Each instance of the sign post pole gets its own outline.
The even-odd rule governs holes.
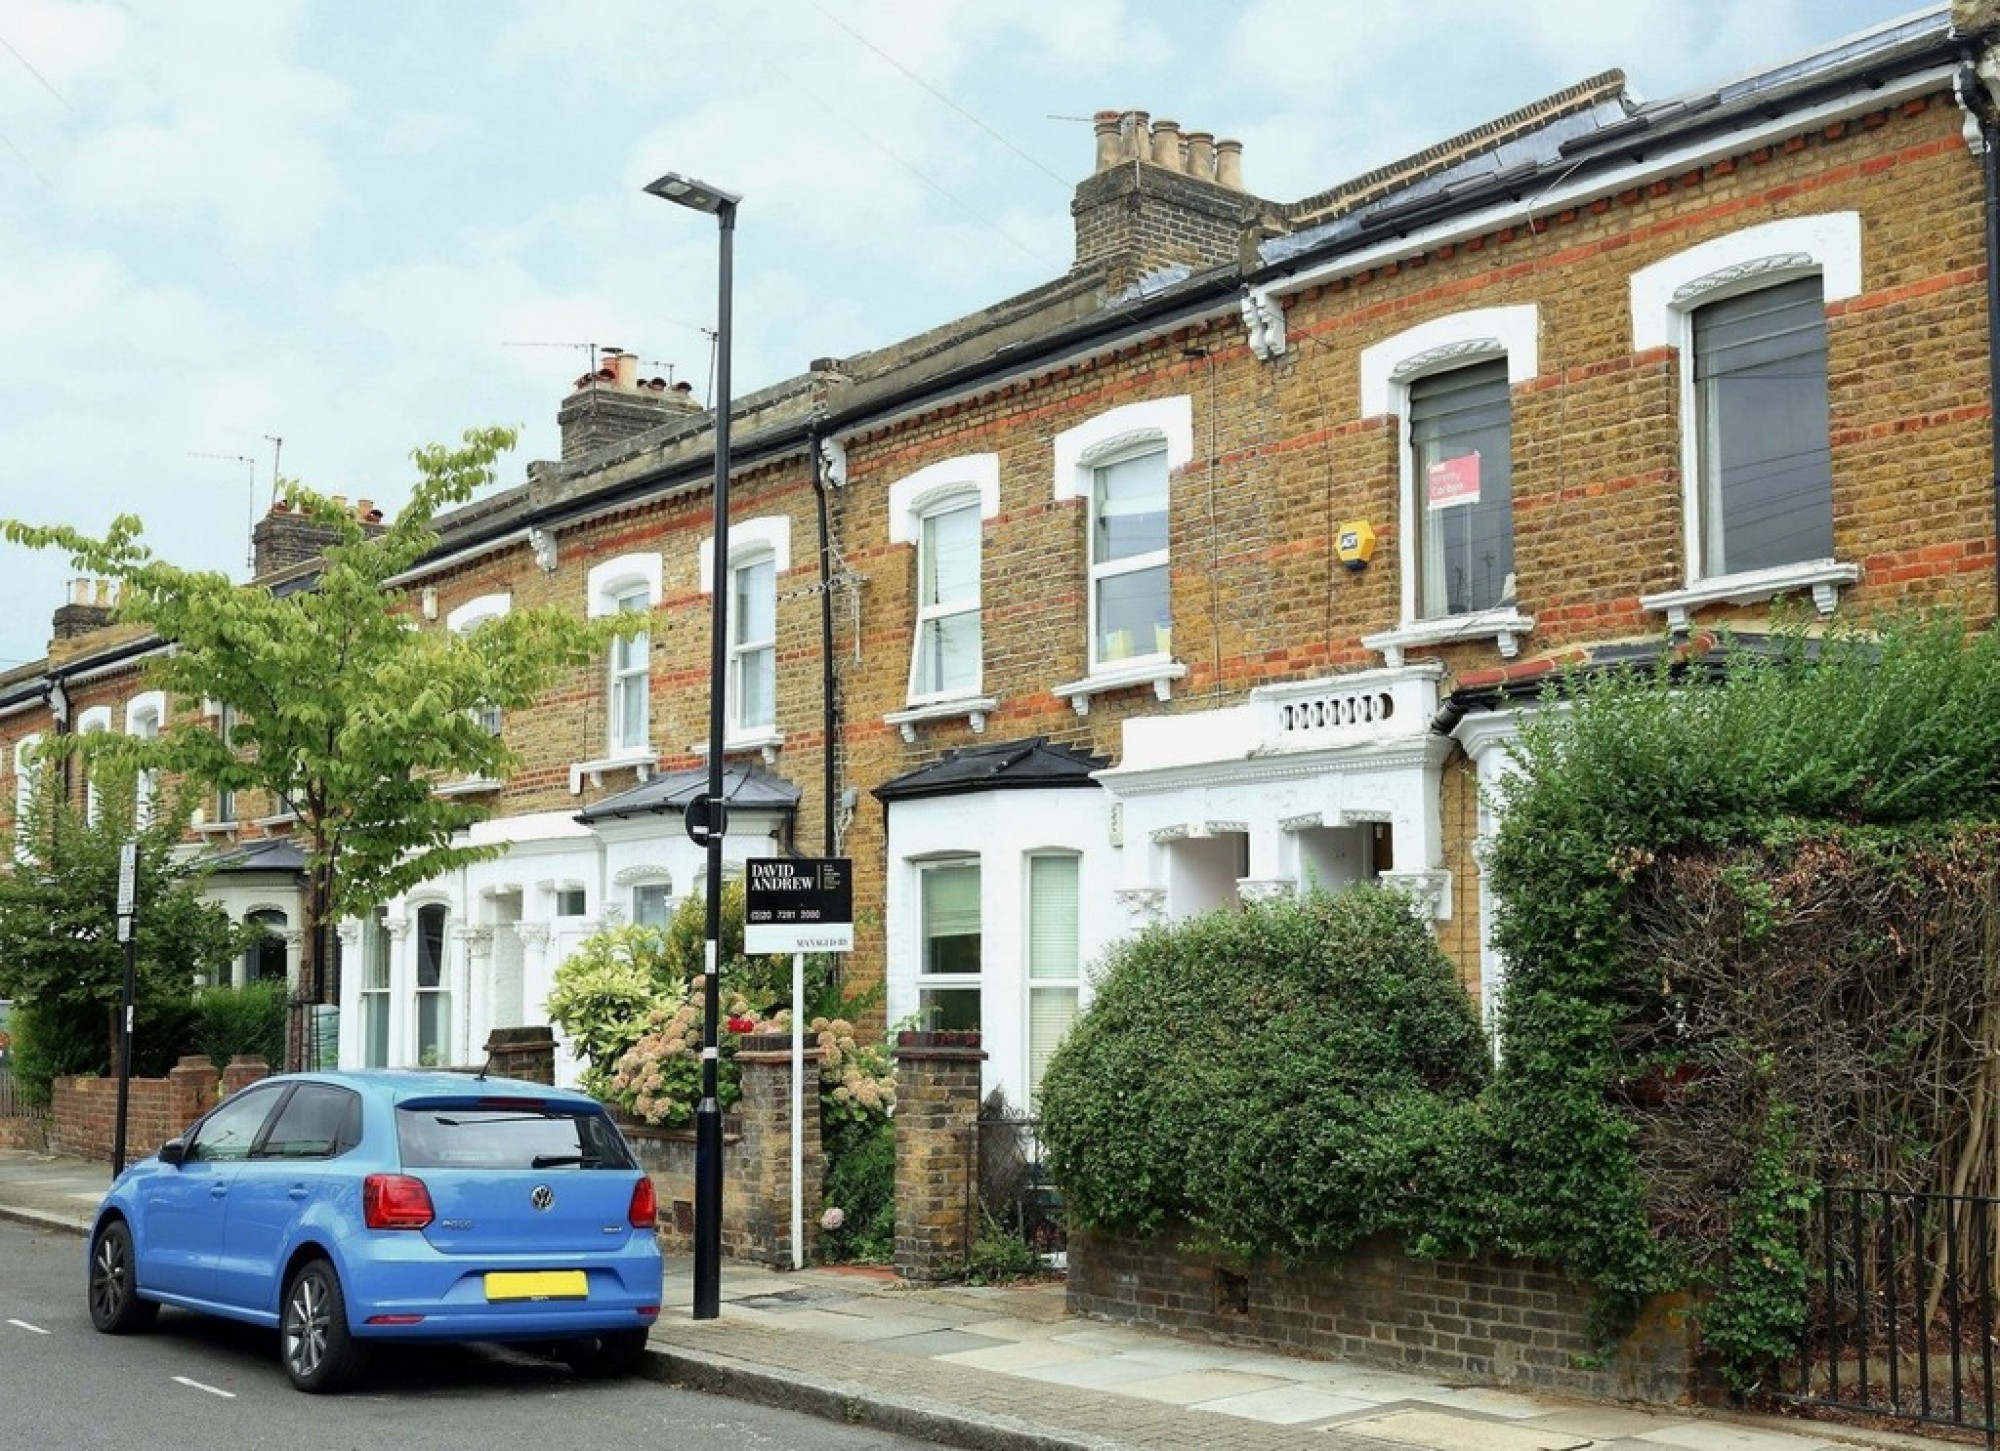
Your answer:
[[[791,1147],[792,1253],[794,1269],[804,1263],[803,1191],[803,1095],[805,1011],[804,957],[807,952],[845,953],[853,949],[852,863],[844,858],[753,858],[746,860],[744,950],[750,954],[793,954]]]
[[[118,935],[124,953],[119,1044],[118,1084],[112,1171],[115,1179],[125,1167],[136,992],[137,948],[134,921],[136,911],[137,841],[129,839],[122,843],[120,851],[117,907]]]

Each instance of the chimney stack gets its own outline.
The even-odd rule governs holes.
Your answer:
[[[1077,234],[1074,270],[1101,267],[1114,291],[1176,264],[1199,269],[1236,259],[1245,232],[1260,211],[1258,200],[1243,190],[1240,141],[1215,139],[1212,132],[1183,129],[1174,119],[1151,120],[1149,111],[1098,111],[1093,118],[1094,173],[1079,186],[1071,206]]]
[[[68,600],[54,611],[52,622],[52,638],[57,642],[73,640],[100,630],[110,624],[118,599],[118,586],[114,580],[79,578],[69,581]]]
[[[702,411],[685,385],[670,386],[663,378],[639,379],[637,356],[616,347],[605,347],[597,370],[577,378],[573,393],[563,401],[558,413],[562,461],[566,463],[661,425]]]

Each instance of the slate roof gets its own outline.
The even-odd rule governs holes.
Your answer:
[[[705,767],[660,774],[632,789],[598,801],[577,814],[575,820],[586,825],[608,820],[684,811],[694,797],[708,789],[708,773]],[[757,767],[725,766],[723,777],[724,802],[737,810],[795,812],[802,793],[797,785]]]
[[[289,838],[267,838],[242,843],[201,859],[199,865],[208,872],[224,874],[258,872],[279,872],[302,873],[306,866],[306,855]]]
[[[1110,763],[1076,748],[1050,744],[1045,736],[1022,740],[957,748],[934,762],[894,778],[874,789],[873,795],[884,801],[968,793],[976,791],[1054,789],[1097,786],[1092,774]]]

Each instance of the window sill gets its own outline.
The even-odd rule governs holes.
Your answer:
[[[214,821],[202,820],[191,823],[190,829],[196,834],[206,836],[221,836],[232,835],[241,829],[246,823],[236,818],[225,821]]]
[[[1748,604],[1766,601],[1780,594],[1809,588],[1816,608],[1822,616],[1831,615],[1838,604],[1840,587],[1858,582],[1861,567],[1827,558],[1698,581],[1682,589],[1640,597],[1641,608],[1667,614],[1670,629],[1678,635],[1687,632],[1695,610],[1712,603]]]
[[[1475,613],[1406,623],[1399,628],[1361,637],[1362,647],[1382,653],[1389,668],[1403,667],[1405,651],[1411,648],[1474,640],[1493,640],[1503,657],[1511,659],[1518,655],[1520,641],[1534,629],[1534,617],[1521,614],[1510,606]]]
[[[503,783],[497,779],[481,777],[470,777],[433,787],[433,795],[444,797],[453,797],[495,792],[502,788]]]
[[[766,764],[774,764],[785,738],[782,732],[771,726],[753,731],[731,732],[725,735],[722,750],[725,757],[759,752]],[[705,761],[708,754],[708,743],[704,741],[689,747],[689,753]]]
[[[964,697],[955,699],[928,703],[885,715],[882,719],[885,724],[898,727],[906,743],[915,743],[917,726],[928,721],[965,718],[974,734],[983,734],[987,716],[997,708],[998,700],[992,697]]]
[[[1055,686],[1050,693],[1068,701],[1078,716],[1088,716],[1092,696],[1149,685],[1162,703],[1170,699],[1172,682],[1185,679],[1189,668],[1182,663],[1163,656],[1138,662],[1120,662],[1116,667],[1099,669],[1084,679]]]
[[[656,757],[651,754],[628,753],[585,762],[573,763],[569,768],[569,785],[572,796],[580,794],[586,777],[592,786],[601,786],[604,773],[623,770],[634,770],[640,782],[651,779],[657,765]]]

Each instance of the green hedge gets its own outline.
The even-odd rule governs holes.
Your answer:
[[[1185,1224],[1216,1247],[1244,1255],[1336,1253],[1360,1236],[1384,1230],[1461,1240],[1477,1235],[1482,1216],[1461,1167],[1478,1157],[1479,1126],[1470,1104],[1488,1075],[1488,1048],[1469,999],[1406,896],[1358,887],[1334,898],[1320,894],[1217,913],[1152,930],[1113,949],[1088,1012],[1055,1055],[1041,1088],[1043,1141],[1070,1215],[1078,1222],[1142,1234]]]

